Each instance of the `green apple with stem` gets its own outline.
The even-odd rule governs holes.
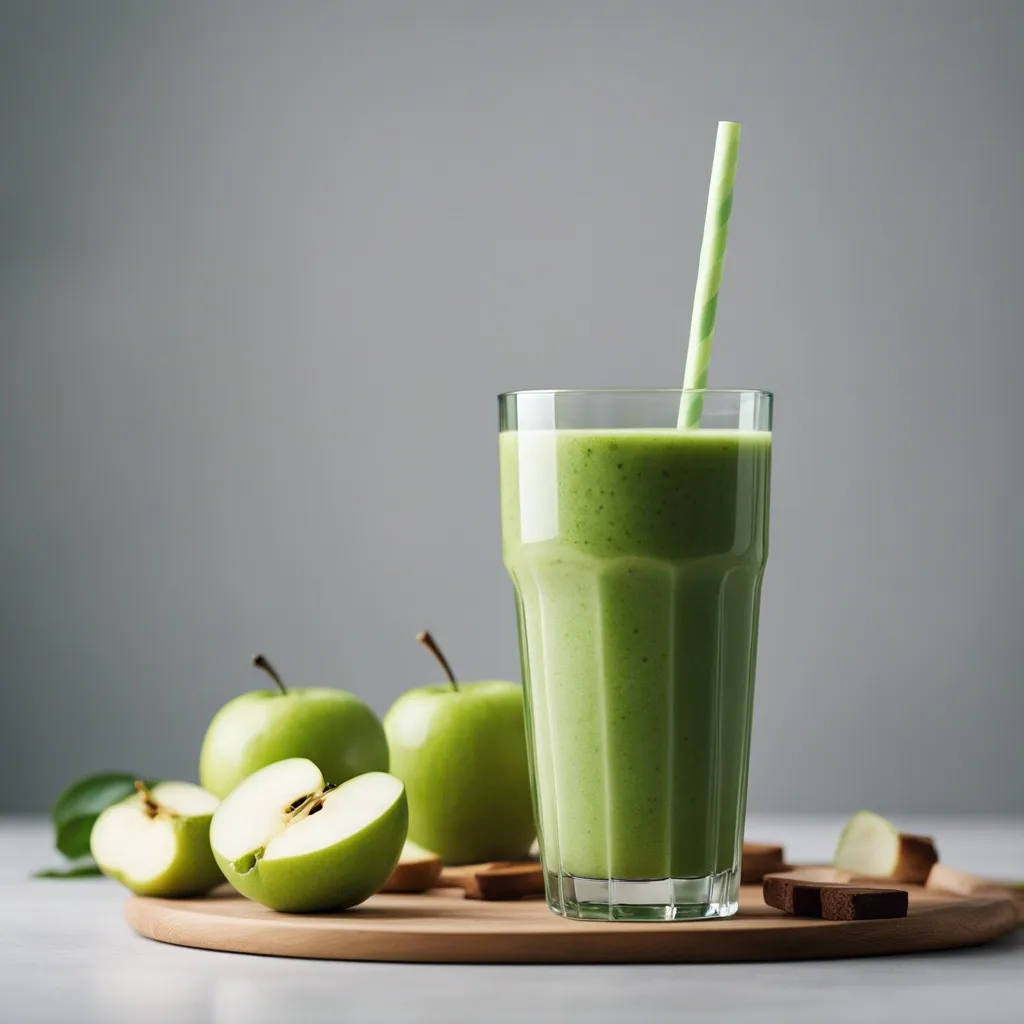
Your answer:
[[[210,840],[216,860],[228,881],[241,894],[277,911],[306,912],[347,909],[364,901],[386,883],[398,861],[407,836],[408,810],[404,785],[392,775],[380,772],[366,773],[336,786],[327,783],[318,767],[306,758],[291,758],[266,766],[248,777],[220,804],[211,824]]]
[[[93,858],[104,874],[117,880],[139,896],[182,897],[202,894],[225,881],[210,848],[211,818],[219,803],[215,796],[196,785],[184,782],[162,782],[150,788],[137,780],[135,794],[107,808],[99,815],[90,833],[90,848]]]
[[[389,746],[391,771],[405,783],[409,802],[409,838],[452,864],[525,858],[536,834],[526,743],[522,688],[509,681],[458,682],[448,662],[429,633],[423,632],[416,639],[435,655],[448,681],[411,690],[397,700],[385,716],[384,727]]]
[[[200,785],[223,799],[245,778],[265,766],[284,759],[300,757],[313,761],[335,785],[363,773],[388,770],[387,742],[380,721],[369,706],[353,694],[336,688],[288,688],[265,655],[257,655],[252,663],[268,675],[276,688],[249,692],[232,699],[214,716],[203,741],[199,762]]]

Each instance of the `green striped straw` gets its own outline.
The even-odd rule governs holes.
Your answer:
[[[721,121],[718,127],[700,257],[684,376],[684,388],[689,391],[706,389],[709,364],[713,341],[718,297],[726,251],[741,128],[740,123]],[[699,425],[703,404],[703,393],[683,395],[680,405],[678,424],[680,428],[695,428]]]

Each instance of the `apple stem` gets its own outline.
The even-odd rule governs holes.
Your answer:
[[[160,810],[159,806],[152,798],[150,792],[142,780],[135,780],[134,785],[137,792],[141,795],[146,813],[151,817],[155,817]]]
[[[282,694],[286,694],[287,690],[276,670],[266,657],[261,654],[257,654],[252,661],[253,666],[257,667],[267,673],[277,685]]]
[[[416,640],[428,649],[434,656],[440,664],[444,671],[453,690],[458,693],[459,689],[456,678],[447,660],[439,647],[431,635],[428,631],[423,631],[416,635]]]

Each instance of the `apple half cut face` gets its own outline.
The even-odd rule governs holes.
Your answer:
[[[90,837],[91,853],[102,871],[139,895],[175,897],[200,895],[224,881],[211,851],[209,835],[211,818],[219,803],[216,797],[198,786],[184,782],[163,782],[149,789],[137,782],[137,793],[103,811],[95,822]]]
[[[266,766],[240,783],[221,804],[213,819],[210,836],[214,854],[226,878],[241,894],[277,911],[306,912],[346,909],[366,900],[384,885],[398,862],[408,829],[408,808],[403,783],[385,772],[367,772],[336,787],[326,783],[317,765],[305,758],[291,758]]]

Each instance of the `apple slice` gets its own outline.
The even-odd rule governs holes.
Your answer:
[[[210,847],[210,818],[220,803],[214,795],[194,784],[183,782],[163,782],[148,790],[142,782],[135,782],[137,793],[103,811],[95,822],[90,835],[91,854],[103,873],[117,880],[138,895],[180,897],[203,894],[224,881]]]
[[[872,812],[864,810],[856,813],[850,818],[841,835],[834,860],[834,867],[851,871],[857,876],[887,878],[909,883],[924,884],[938,857],[933,840],[928,837],[902,833],[888,820]]]
[[[427,850],[410,840],[406,840],[397,865],[381,891],[393,893],[421,893],[436,887],[440,879],[443,867],[442,860],[437,854]]]
[[[952,868],[940,862],[935,865],[929,874],[926,884],[927,889],[968,897],[987,896],[1012,900],[1016,905],[1020,919],[1024,924],[1024,884],[1018,883],[1002,882],[986,879],[958,869]]]
[[[266,766],[244,780],[224,800],[213,817],[210,839],[216,860],[228,881],[243,895],[278,911],[303,912],[346,909],[362,902],[383,886],[396,866],[406,838],[408,823],[408,808],[403,782],[384,772],[372,772],[355,777],[336,787],[326,784],[317,766],[305,758],[291,758]]]
[[[935,866],[928,876],[926,888],[968,897],[981,893],[990,892],[1001,888],[1005,892],[1008,887],[1004,886],[1000,887],[999,883],[981,878],[972,874],[940,863]]]

